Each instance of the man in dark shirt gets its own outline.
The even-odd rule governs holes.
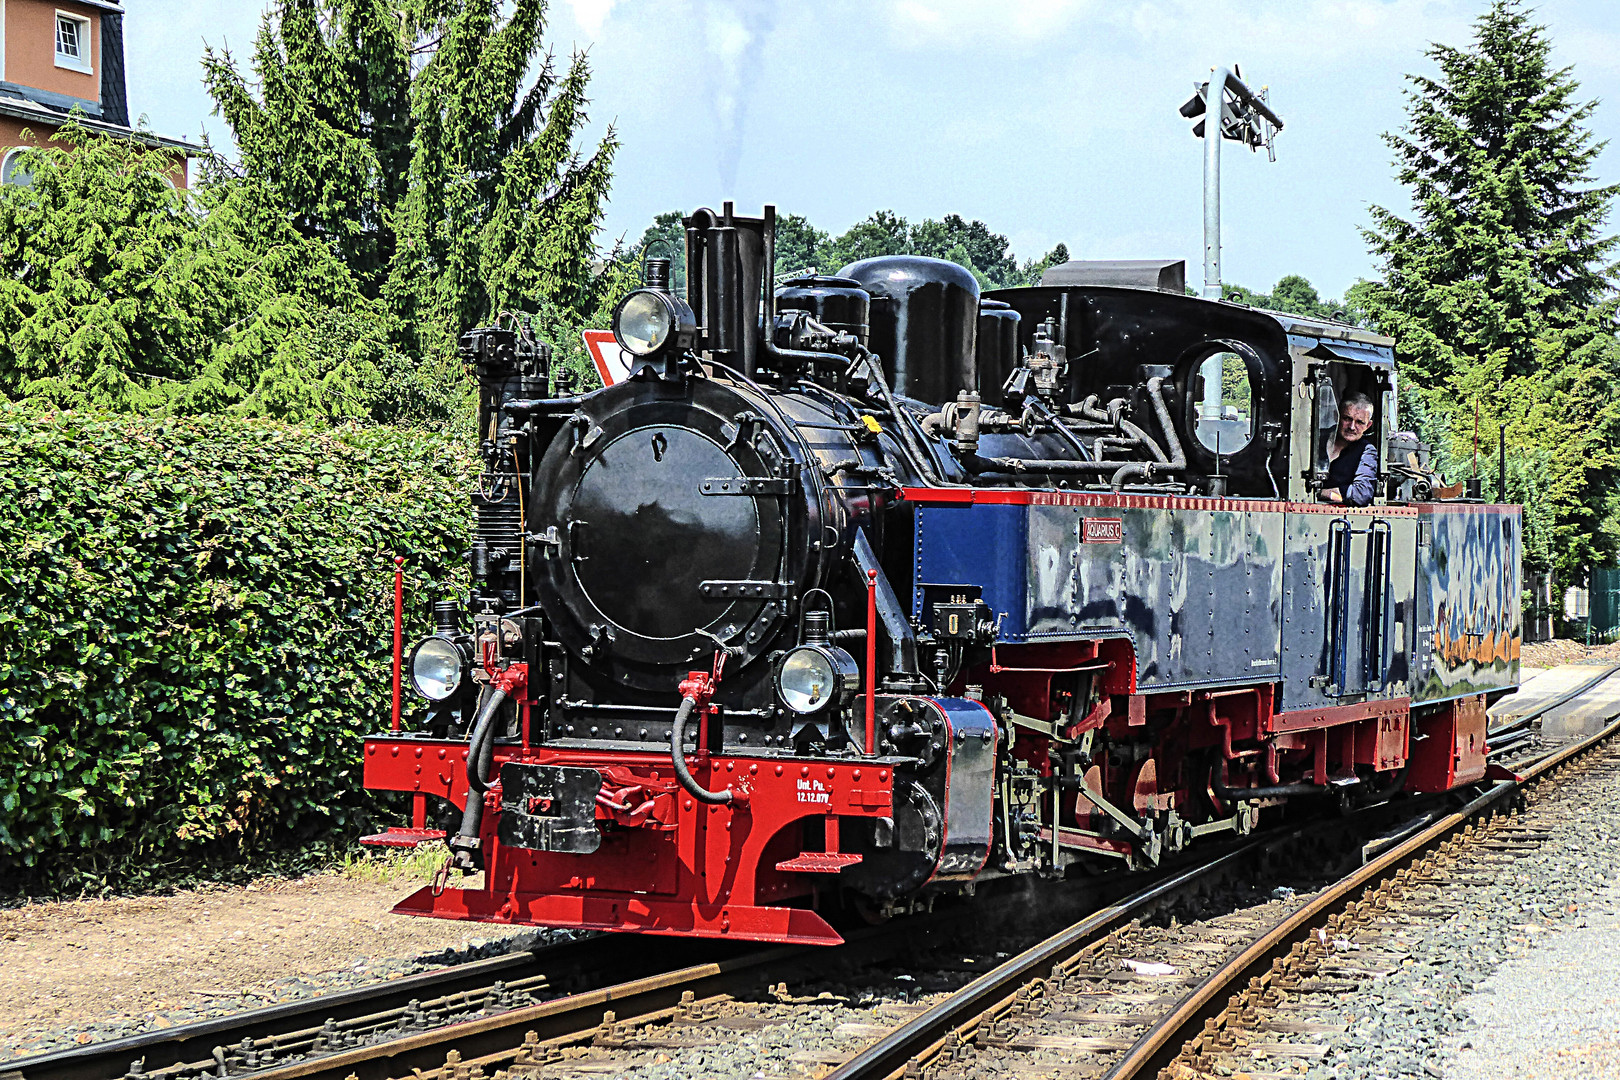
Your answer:
[[[1371,503],[1376,483],[1377,469],[1377,449],[1375,441],[1366,437],[1372,422],[1374,407],[1369,397],[1358,393],[1347,398],[1341,407],[1339,424],[1327,442],[1328,467],[1326,480],[1320,494],[1321,501],[1356,506],[1365,506]]]

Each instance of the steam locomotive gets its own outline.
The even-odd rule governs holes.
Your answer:
[[[670,290],[670,261],[653,258],[612,319],[629,378],[577,394],[522,324],[474,329],[461,345],[478,378],[482,457],[468,594],[435,605],[435,632],[410,649],[407,673],[424,706],[401,727],[364,740],[365,786],[414,795],[414,823],[367,839],[390,845],[447,837],[446,874],[394,910],[442,918],[781,942],[836,943],[844,915],[884,918],[1006,876],[1148,866],[1207,835],[1248,833],[1266,811],[1300,799],[1349,805],[1463,786],[1486,778],[1485,704],[1517,683],[1520,640],[1520,510],[1435,493],[1415,440],[1398,432],[1393,341],[1353,326],[1187,296],[1180,262],[1070,262],[1047,271],[1040,286],[982,292],[968,269],[911,255],[866,259],[829,275],[774,282],[774,209],[746,218],[729,204],[685,218],[685,297]],[[1339,403],[1356,394],[1374,402],[1380,474],[1372,506],[1318,502]],[[452,887],[451,871],[484,871],[479,886]]]

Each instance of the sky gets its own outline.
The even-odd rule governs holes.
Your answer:
[[[1285,127],[1276,138],[1276,161],[1227,141],[1222,157],[1222,279],[1264,291],[1286,274],[1303,274],[1327,297],[1377,272],[1360,233],[1374,204],[1404,212],[1407,204],[1380,134],[1404,125],[1404,74],[1434,72],[1425,53],[1431,41],[1463,46],[1487,0],[818,0],[811,4],[764,0],[552,0],[547,40],[560,59],[583,50],[592,69],[589,142],[612,125],[621,140],[602,239],[636,241],[655,213],[735,200],[739,212],[756,214],[766,201],[836,234],[880,208],[917,220],[956,212],[1007,236],[1018,258],[1038,258],[1062,241],[1074,258],[1185,258],[1189,284],[1202,280],[1203,147],[1176,110],[1213,66],[1238,64],[1251,87],[1266,86]],[[199,78],[203,44],[228,47],[245,69],[264,5],[250,0],[124,0],[130,108],[159,133],[231,141]],[[1549,28],[1559,65],[1572,65],[1585,97],[1601,101],[1591,125],[1601,140],[1620,134],[1620,8],[1613,0],[1542,0],[1535,13]],[[1599,182],[1620,182],[1619,143],[1597,159]]]

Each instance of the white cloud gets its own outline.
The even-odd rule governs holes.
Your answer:
[[[1065,32],[1082,16],[1098,8],[1098,0],[1014,0],[1010,3],[994,4],[978,0],[901,0],[886,13],[891,26],[903,39],[901,45],[934,47],[955,42],[965,47],[979,46],[986,39],[1009,37],[1025,42]]]
[[[592,36],[598,35],[618,0],[568,0],[575,20],[586,33]]]

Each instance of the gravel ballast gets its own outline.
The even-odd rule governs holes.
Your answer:
[[[1620,789],[1620,772],[1601,764],[1586,775],[1563,784],[1532,809],[1559,829],[1531,852],[1470,867],[1445,888],[1446,899],[1459,909],[1447,918],[1414,918],[1402,933],[1410,950],[1399,968],[1324,1006],[1322,994],[1313,999],[1318,1017],[1347,1027],[1330,1039],[1328,1053],[1304,1074],[1311,1080],[1377,1080],[1409,1076],[1469,1080],[1505,1077],[1620,1077],[1615,1038],[1620,1029]]]
[[[1562,933],[1548,933],[1526,957],[1508,961],[1458,1004],[1474,1026],[1467,1036],[1447,1048],[1456,1054],[1445,1075],[1454,1080],[1538,1080],[1569,1077],[1620,1078],[1620,888],[1612,884],[1595,902],[1583,925]]]
[[[392,915],[392,905],[419,886],[414,882],[378,883],[327,873],[291,880],[262,880],[246,887],[213,887],[166,896],[28,904],[0,912],[0,1061],[167,1028],[502,954],[549,940],[548,931]]]

